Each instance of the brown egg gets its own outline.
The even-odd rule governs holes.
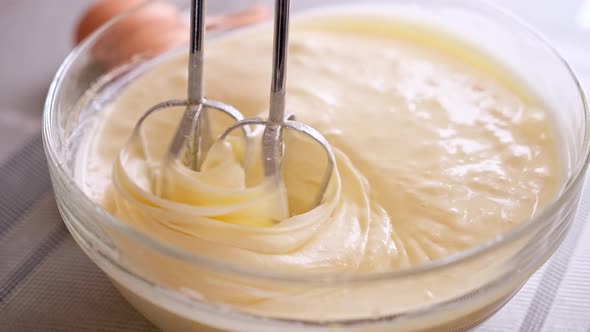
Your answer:
[[[125,17],[110,28],[94,45],[92,52],[96,59],[109,67],[119,65],[131,59],[133,55],[153,56],[178,45],[188,38],[188,32],[181,22],[180,12],[174,5],[164,2],[153,2]],[[76,32],[76,40],[82,40],[95,29],[123,11],[128,9],[142,2],[142,0],[103,0],[90,8],[81,21]]]
[[[97,61],[109,67],[118,66],[130,60],[135,55],[146,57],[154,56],[188,41],[189,36],[188,23],[182,21],[180,11],[173,5],[164,1],[155,1],[124,17],[110,28],[95,43],[92,50],[93,55]],[[124,11],[132,9],[146,0],[101,0],[87,10],[79,22],[75,34],[76,44],[81,41],[102,25]],[[263,20],[267,17],[269,10],[267,6],[254,6],[232,14],[208,18],[207,23],[207,29],[229,29],[256,23]]]
[[[109,59],[110,66],[118,65],[127,61],[136,55],[140,55],[145,58],[149,58],[155,56],[173,48],[181,45],[189,40],[189,33],[187,29],[180,27],[163,29],[161,26],[153,25],[141,29],[128,36],[120,45],[115,57]]]
[[[143,2],[143,0],[104,0],[99,2],[88,8],[79,21],[75,33],[75,43],[77,44],[93,32],[99,27],[120,13],[133,7]]]

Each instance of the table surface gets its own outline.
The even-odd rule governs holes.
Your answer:
[[[72,26],[91,0],[0,0],[0,331],[158,331],[121,298],[98,268],[79,250],[62,223],[53,198],[40,139],[42,108],[49,84],[59,65],[71,48]],[[590,226],[585,222],[590,212],[590,192],[584,197],[572,231],[557,253],[529,282],[509,304],[477,331],[501,331],[590,331]],[[496,0],[501,4],[523,17],[547,36],[571,63],[588,91],[590,80],[590,0]],[[232,0],[210,1],[210,9],[221,8]],[[309,0],[292,0],[301,3]]]

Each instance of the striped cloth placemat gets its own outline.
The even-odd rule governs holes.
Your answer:
[[[26,116],[16,110],[0,109],[0,331],[114,331],[159,331],[131,307],[116,291],[105,276],[76,245],[62,222],[53,197],[40,135],[40,118]],[[576,218],[568,237],[550,261],[542,267],[514,298],[497,314],[476,330],[480,332],[522,331],[590,332],[590,227],[586,221],[590,212],[590,183],[588,183]],[[590,81],[590,70],[578,63],[578,70]]]

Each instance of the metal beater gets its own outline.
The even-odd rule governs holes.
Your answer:
[[[163,109],[180,106],[187,107],[161,167],[165,167],[175,160],[181,159],[186,166],[196,171],[200,171],[208,150],[216,141],[212,133],[208,111],[214,110],[221,111],[237,121],[217,138],[224,141],[233,130],[241,129],[247,140],[251,138],[251,125],[265,126],[262,137],[262,154],[265,178],[282,184],[281,165],[284,150],[283,137],[283,129],[289,129],[304,134],[320,144],[327,155],[328,163],[320,184],[319,191],[311,208],[320,204],[331,178],[335,165],[335,158],[329,143],[318,131],[302,123],[294,121],[294,115],[285,113],[286,87],[290,0],[275,0],[272,76],[269,115],[267,119],[261,118],[245,118],[237,109],[225,103],[204,99],[204,67],[205,5],[204,0],[191,0],[191,28],[188,73],[188,98],[184,100],[171,100],[160,103],[149,109],[137,123],[131,141],[139,139],[141,125],[149,115]]]

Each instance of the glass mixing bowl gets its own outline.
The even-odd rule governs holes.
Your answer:
[[[96,49],[104,46],[101,39],[121,23],[115,19],[95,33],[69,55],[59,70],[51,86],[45,107],[43,134],[48,163],[58,205],[67,227],[81,248],[111,279],[124,296],[151,321],[166,331],[202,331],[210,329],[241,331],[450,331],[473,328],[486,319],[506,303],[559,246],[572,222],[578,203],[589,154],[588,132],[589,116],[585,99],[577,80],[567,64],[547,42],[525,24],[487,2],[470,0],[391,0],[371,2],[385,4],[409,20],[433,24],[477,45],[506,65],[543,100],[551,111],[558,133],[564,168],[564,182],[556,198],[531,219],[507,233],[481,245],[461,253],[409,269],[358,275],[297,275],[261,270],[214,260],[197,252],[185,252],[171,245],[149,237],[108,214],[85,194],[76,181],[76,154],[84,135],[88,132],[97,109],[99,92],[120,87],[120,78],[130,73],[142,63],[141,58],[113,71],[96,63]],[[285,304],[284,313],[270,316],[244,308],[240,303],[215,294],[235,292],[238,299],[241,290],[234,285],[245,285],[262,297],[272,297],[272,289],[290,290],[294,294],[305,291],[331,295],[323,307],[324,313],[320,319],[305,319],[306,303]],[[341,4],[347,1],[293,1],[295,13],[307,7]],[[230,8],[220,8],[220,2],[210,3],[219,12],[229,12],[261,1],[234,1]],[[175,280],[175,275],[198,275],[198,282],[188,286]],[[437,300],[423,306],[424,288],[438,293]],[[400,296],[409,304],[402,309],[395,307]],[[213,39],[223,31],[209,35]],[[143,10],[142,5],[130,12]],[[477,272],[465,274],[466,269]]]

